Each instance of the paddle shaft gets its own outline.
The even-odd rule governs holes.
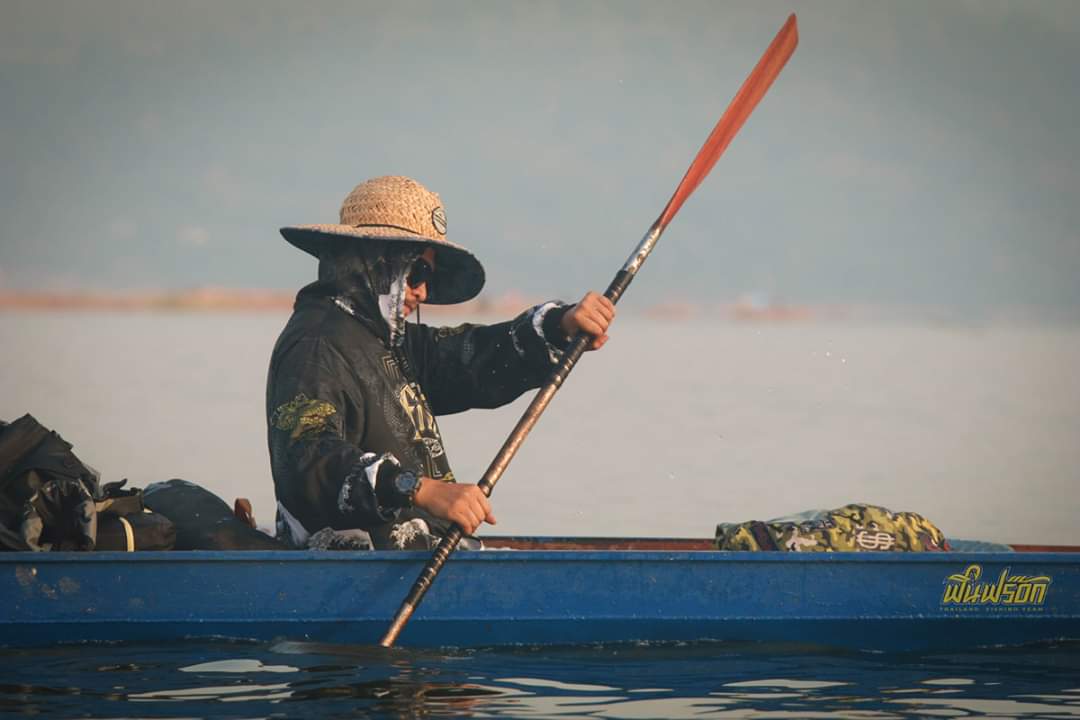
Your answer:
[[[536,394],[478,483],[485,495],[489,496],[524,441],[594,337],[586,333],[577,333],[546,383]],[[455,522],[441,541],[411,589],[380,644],[384,647],[391,647],[450,555],[460,542],[464,530]],[[603,295],[616,304],[631,282],[644,259],[652,249],[662,230],[657,221],[623,268],[617,273]]]
[[[604,294],[613,304],[618,302],[653,249],[661,234],[683,203],[702,181],[769,87],[795,49],[798,40],[795,16],[791,15],[742,86],[711,133],[661,214],[646,233],[624,265],[616,274]],[[478,483],[485,495],[489,496],[527,436],[593,339],[591,335],[579,332],[575,336],[546,383],[541,387]],[[383,648],[392,646],[445,563],[462,538],[463,529],[455,522],[439,544],[410,590],[380,644]]]

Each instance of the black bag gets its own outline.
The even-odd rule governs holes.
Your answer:
[[[163,528],[164,518],[145,519],[141,490],[124,488],[126,480],[100,486],[98,473],[82,462],[72,451],[72,445],[28,414],[10,424],[0,422],[0,549],[22,551],[118,549],[168,549],[168,532]],[[124,536],[124,543],[109,539],[104,547],[98,545],[98,536],[102,525],[119,530]],[[129,542],[122,522],[116,519],[128,515],[140,515],[136,522],[140,529]],[[120,537],[114,533],[106,533],[107,538]]]
[[[4,531],[0,537],[0,544],[10,550],[92,550],[95,544],[97,515],[93,497],[101,495],[96,472],[82,463],[71,451],[71,445],[27,414],[12,423],[0,425],[0,526]]]
[[[174,549],[176,533],[175,527],[169,519],[158,513],[146,511],[121,515],[106,513],[99,516],[95,549],[99,551],[157,551]]]
[[[288,549],[283,543],[245,523],[237,517],[224,500],[197,484],[180,479],[174,479],[164,482],[154,483],[146,487],[143,494],[146,505],[152,510],[168,518],[176,528],[175,550],[279,550]]]

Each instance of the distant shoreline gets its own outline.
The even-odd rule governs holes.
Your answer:
[[[297,292],[260,289],[197,288],[177,291],[137,291],[119,292],[85,291],[48,292],[0,291],[0,312],[207,312],[289,312],[293,306]],[[810,320],[825,316],[836,317],[838,312],[793,305],[764,305],[739,302],[716,306],[703,307],[683,302],[663,302],[639,310],[640,314],[650,319],[675,321],[689,319],[704,313],[718,315],[737,321],[770,321],[789,322]],[[543,300],[512,292],[495,298],[482,296],[472,301],[451,306],[423,305],[424,315],[486,315],[511,316]]]
[[[295,303],[296,291],[283,291],[259,289],[198,288],[178,291],[140,291],[118,292],[86,291],[46,292],[0,291],[0,311],[52,311],[75,312],[109,311],[220,312],[289,312]],[[517,295],[512,294],[495,300],[479,299],[453,306],[453,311],[498,312],[509,306],[517,310],[529,305],[529,301]],[[424,305],[424,313],[445,314],[450,309],[446,306]]]
[[[276,291],[200,288],[191,290],[173,291],[100,292],[94,291],[38,292],[0,291],[0,310],[73,311],[95,311],[192,310],[205,311],[228,310],[275,311],[290,309],[296,293]]]
[[[676,300],[665,301],[643,307],[637,304],[630,312],[635,316],[662,322],[679,322],[706,319],[716,319],[734,323],[791,325],[818,322],[848,322],[903,323],[913,321],[947,326],[1030,325],[1077,326],[1080,322],[1080,311],[1069,308],[982,308],[970,313],[926,306],[818,305],[769,302],[749,295],[729,302],[697,304]],[[34,291],[0,290],[0,313],[160,312],[165,313],[289,313],[295,301],[296,291],[204,287],[185,290],[83,291]],[[544,300],[512,291],[499,296],[484,295],[468,302],[450,306],[423,305],[424,317],[486,317],[509,318]]]

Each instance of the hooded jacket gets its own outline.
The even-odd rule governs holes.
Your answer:
[[[405,275],[419,251],[392,244],[375,243],[350,253],[321,259],[319,280],[299,291],[292,315],[272,351],[266,401],[270,461],[278,504],[277,535],[293,546],[304,547],[311,535],[325,528],[365,530],[376,548],[429,548],[449,526],[416,507],[394,489],[393,479],[400,467],[445,482],[455,482],[435,417],[477,407],[494,408],[512,401],[545,380],[568,341],[558,324],[567,307],[555,301],[534,307],[511,321],[488,326],[467,324],[447,329],[403,322]]]

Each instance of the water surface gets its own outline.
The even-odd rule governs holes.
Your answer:
[[[1080,718],[1080,647],[1074,644],[935,655],[888,655],[837,653],[791,646],[722,644],[457,651],[382,650],[374,648],[280,642],[271,644],[197,643],[56,648],[0,657],[0,714],[107,718],[286,717],[811,718],[995,717]]]

